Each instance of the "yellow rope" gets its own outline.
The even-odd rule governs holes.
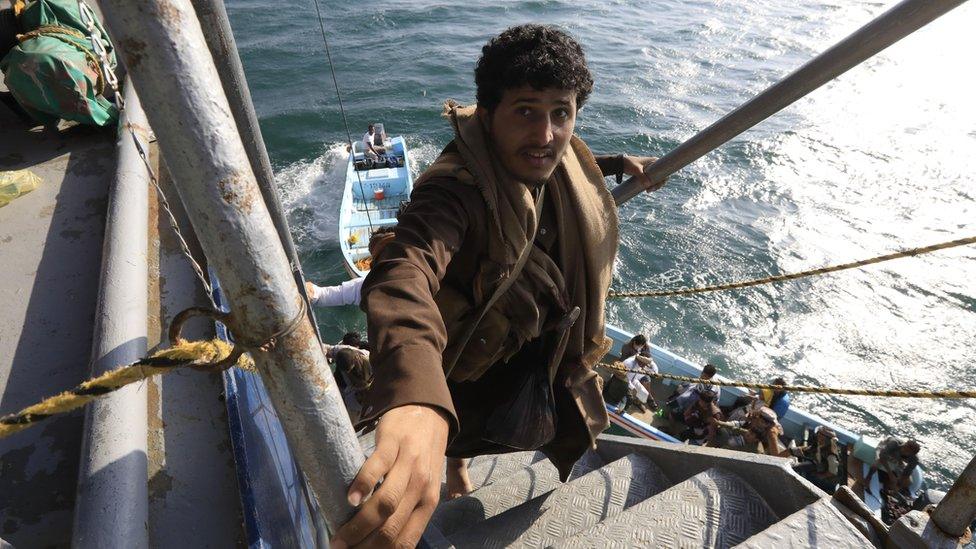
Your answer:
[[[797,279],[799,278],[818,275],[856,268],[868,265],[896,259],[921,255],[944,249],[976,243],[976,236],[965,238],[907,250],[854,262],[825,267],[801,272],[772,276],[753,280],[702,287],[655,291],[609,292],[608,298],[658,297],[696,294],[701,293],[742,288]]]
[[[781,385],[745,382],[709,380],[705,382],[712,385],[723,386],[742,387],[754,389],[763,389],[784,390],[789,392],[882,397],[963,399],[976,398],[976,390],[946,390],[930,391],[884,390],[818,387],[789,385]],[[630,369],[620,363],[600,363],[599,365],[615,371],[640,373],[655,379],[668,379],[684,382],[697,383],[704,382],[700,378],[658,373],[643,369]]]
[[[215,366],[230,355],[233,348],[231,344],[218,339],[206,341],[188,341],[179,340],[173,345],[137,362],[116,369],[84,382],[72,389],[27,407],[16,413],[0,417],[0,439],[25,429],[50,416],[67,412],[81,407],[124,386],[146,379],[155,375],[168,373],[183,367],[214,371]],[[248,355],[241,355],[235,365],[247,369],[253,369],[253,362]]]

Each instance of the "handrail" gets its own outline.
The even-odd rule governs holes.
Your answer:
[[[778,82],[683,143],[646,168],[644,172],[653,184],[662,182],[669,176],[843,73],[963,3],[967,0],[904,0]],[[639,194],[643,189],[632,177],[611,191],[618,206]]]
[[[292,449],[330,527],[336,529],[350,518],[354,510],[344,495],[365,459],[324,353],[309,320],[303,314],[303,304],[290,269],[288,259],[257,184],[222,88],[213,84],[220,80],[190,0],[103,0],[101,4],[109,28],[158,137],[159,146],[211,267],[217,274],[231,306],[231,316],[227,323],[233,332],[254,342],[276,341],[273,346],[254,343],[252,355]]]
[[[976,457],[974,457],[955,481],[945,496],[932,513],[932,519],[941,530],[950,536],[958,538],[963,536],[976,517],[976,496]]]
[[[148,327],[148,233],[150,177],[138,151],[139,146],[149,151],[149,125],[131,81],[127,77],[123,89],[125,107],[121,113],[116,150],[116,169],[106,216],[98,306],[94,324],[91,377],[99,376],[121,363],[133,362],[146,355]],[[86,409],[71,546],[83,549],[109,546],[121,539],[130,547],[148,547],[147,431],[148,404],[146,386],[126,387]]]
[[[310,303],[305,287],[305,278],[284,210],[277,192],[276,182],[239,55],[236,43],[223,0],[191,0],[201,25],[205,29],[204,36],[214,61],[251,166],[272,220],[290,263],[292,272],[303,298]],[[307,312],[317,335],[321,339],[313,307],[308,307]]]

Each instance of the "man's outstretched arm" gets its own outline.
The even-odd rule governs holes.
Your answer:
[[[351,504],[360,507],[354,517],[336,533],[333,545],[340,548],[353,545],[415,546],[438,502],[446,445],[458,424],[442,367],[442,354],[447,342],[446,329],[434,299],[451,258],[463,242],[469,223],[476,223],[457,197],[431,184],[416,188],[409,207],[400,216],[395,236],[374,261],[362,291],[362,307],[367,317],[374,380],[363,413],[363,422],[379,417],[374,454],[366,461],[347,493]]]

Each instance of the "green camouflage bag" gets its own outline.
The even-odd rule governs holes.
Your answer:
[[[86,27],[82,21],[77,0],[33,0],[18,11],[18,20],[24,33],[18,36],[19,44],[0,60],[0,68],[4,73],[6,86],[22,108],[41,124],[52,124],[63,118],[85,124],[104,126],[116,124],[119,112],[114,104],[102,95],[107,91],[99,58],[93,51]],[[96,29],[106,47],[113,71],[116,64],[114,49],[101,24],[96,20]]]

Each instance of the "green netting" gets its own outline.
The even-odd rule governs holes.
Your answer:
[[[86,29],[81,20],[77,0],[35,0],[28,3],[19,16],[20,27],[27,37],[0,59],[0,68],[3,72],[6,86],[22,107],[36,120],[45,124],[55,123],[60,119],[74,120],[80,123],[104,126],[117,123],[118,111],[114,105],[100,94],[100,74]],[[106,46],[113,70],[116,62],[111,43],[103,28],[96,22],[97,30]],[[34,37],[32,31],[40,33]]]

